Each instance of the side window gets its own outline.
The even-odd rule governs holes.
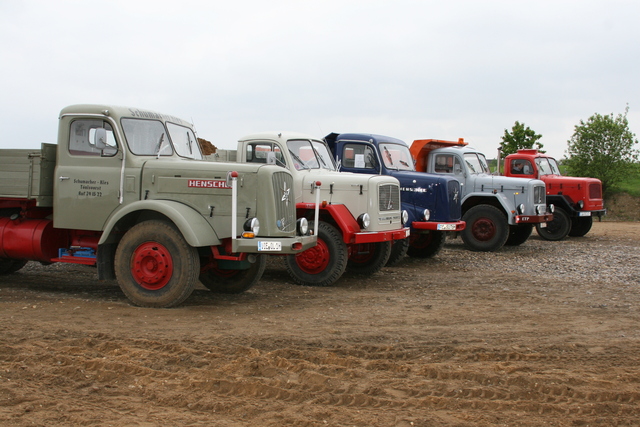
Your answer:
[[[82,156],[112,156],[116,154],[117,150],[117,145],[112,126],[107,122],[101,120],[89,119],[91,120],[79,119],[72,122],[70,128],[70,136],[68,148],[70,154]]]
[[[511,166],[510,164],[512,174],[532,174],[533,172],[532,166],[529,160],[520,159],[516,159],[511,161]]]
[[[435,166],[434,171],[437,173],[454,173],[454,155],[437,154],[435,158]]]
[[[247,162],[256,163],[275,164],[281,166],[285,166],[286,164],[284,157],[279,146],[274,144],[265,143],[261,144],[253,144],[247,145],[247,151],[246,156]]]
[[[347,168],[370,169],[375,169],[376,165],[375,154],[371,146],[363,144],[345,144],[342,155],[342,166]]]

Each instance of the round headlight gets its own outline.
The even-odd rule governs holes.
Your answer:
[[[536,214],[538,215],[542,214],[542,205],[536,205]]]
[[[584,207],[584,201],[582,200],[581,199],[578,203],[578,205],[579,209],[583,209]]]
[[[525,210],[525,208],[524,204],[520,204],[519,206],[518,204],[518,210],[519,214],[524,214]]]
[[[405,210],[403,210],[402,213],[402,225],[406,225],[408,223],[409,217],[408,212]]]
[[[423,217],[425,221],[428,221],[430,218],[430,213],[429,209],[425,209],[423,212]]]
[[[555,206],[553,204],[549,204],[551,205],[548,205],[549,212],[554,213],[555,209]]]
[[[307,235],[308,231],[308,223],[307,219],[303,217],[304,218],[299,218],[297,221],[297,226],[298,234],[301,235]]]
[[[244,231],[248,231],[252,232],[257,236],[259,232],[260,228],[259,220],[257,218],[253,217],[246,220],[244,224]]]
[[[368,213],[362,213],[358,218],[358,224],[360,225],[361,229],[366,229],[369,227],[370,223],[370,217]]]

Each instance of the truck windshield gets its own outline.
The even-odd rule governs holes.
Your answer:
[[[131,152],[137,155],[150,155],[165,156],[173,154],[173,150],[166,134],[166,130],[162,122],[154,120],[122,118],[122,125],[129,148]]]
[[[483,173],[490,174],[488,163],[484,155],[479,153],[465,153],[464,156],[465,163],[470,174],[481,174]]]
[[[167,127],[169,132],[170,138],[178,155],[192,159],[203,159],[202,155],[200,151],[199,144],[192,129],[172,123],[167,123]]]
[[[383,161],[386,167],[390,169],[400,170],[415,171],[412,157],[408,147],[399,144],[391,143],[380,143],[379,145]]]
[[[324,169],[335,170],[335,166],[332,158],[326,145],[320,141],[310,140],[291,140],[287,142],[287,147],[292,157],[294,166],[297,170],[304,169]]]

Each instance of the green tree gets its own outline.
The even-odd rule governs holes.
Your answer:
[[[564,163],[567,167],[569,175],[598,178],[602,181],[603,191],[606,194],[627,176],[636,173],[635,163],[638,159],[638,152],[634,147],[638,142],[634,133],[629,130],[627,116],[629,108],[627,105],[624,114],[619,114],[614,117],[613,113],[605,116],[595,113],[585,122],[581,120],[579,125],[575,125],[575,132],[568,142],[567,157]]]
[[[510,133],[506,128],[500,144],[500,148],[503,156],[516,153],[518,149],[537,149],[543,153],[541,149],[544,145],[537,141],[543,136],[541,134],[537,134],[531,129],[527,125],[526,129],[524,123],[520,123],[516,121]]]

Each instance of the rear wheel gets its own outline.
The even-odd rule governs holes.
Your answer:
[[[572,223],[571,228],[568,234],[573,237],[582,237],[588,233],[592,227],[593,219],[590,215],[589,217],[577,217],[572,219]]]
[[[199,278],[201,283],[210,290],[215,293],[232,294],[236,294],[241,293],[249,289],[259,281],[263,274],[266,267],[266,255],[257,255],[257,260],[247,269],[236,270],[228,269],[211,268],[200,274]]]
[[[402,239],[394,241],[391,248],[391,253],[387,262],[386,266],[392,266],[400,262],[407,254],[409,246],[409,238],[404,238],[406,239]]]
[[[308,286],[327,286],[331,285],[341,277],[346,269],[348,256],[347,247],[343,240],[340,232],[333,225],[321,221],[318,225],[317,245],[295,255],[288,255],[285,264],[287,270],[293,280],[298,284]],[[314,229],[314,221],[309,221],[309,229]]]
[[[7,275],[15,272],[19,270],[27,264],[28,260],[17,260],[4,258],[0,258],[0,275]]]
[[[533,224],[522,224],[510,226],[510,233],[505,245],[510,246],[518,246],[524,243],[530,236],[532,232],[533,228]]]
[[[440,231],[434,231],[432,230],[427,233],[412,233],[410,236],[410,245],[407,253],[410,257],[421,258],[430,258],[437,254],[442,248],[446,240],[446,232]]]
[[[507,219],[500,209],[490,205],[478,205],[471,208],[464,214],[463,219],[466,223],[465,229],[461,232],[461,236],[468,249],[475,251],[494,251],[500,249],[505,243],[509,234],[509,225]]]
[[[567,213],[561,208],[556,207],[553,213],[553,220],[546,223],[546,227],[541,227],[540,224],[536,224],[536,228],[537,232],[543,239],[551,241],[558,241],[563,239],[568,235],[571,228],[571,220]]]
[[[350,253],[347,266],[347,270],[351,273],[363,275],[371,275],[381,270],[386,264],[390,256],[392,244],[389,240],[384,242],[379,242],[363,244],[355,244],[349,246]]]
[[[155,220],[150,220],[138,224],[131,228],[123,237],[117,247],[114,260],[116,277],[121,289],[134,305],[146,307],[172,307],[181,303],[189,297],[198,281],[200,267],[198,254],[196,249],[188,245],[179,231],[171,224],[165,221]]]

